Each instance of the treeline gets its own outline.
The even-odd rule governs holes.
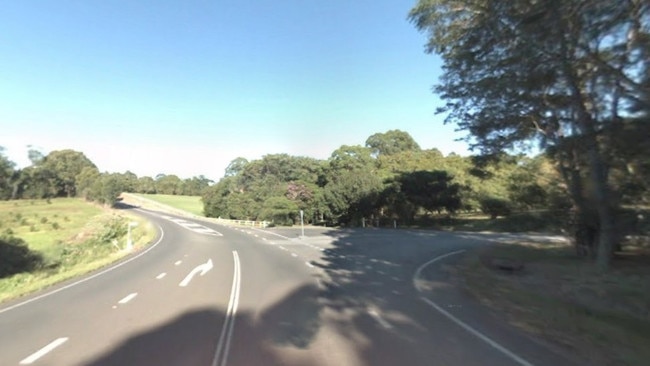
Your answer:
[[[504,216],[516,211],[547,210],[567,210],[571,206],[565,187],[551,161],[543,156],[531,158],[524,155],[513,156],[505,154],[489,157],[465,157],[454,154],[445,156],[436,149],[422,149],[408,132],[392,130],[387,132],[374,134],[367,139],[364,146],[341,146],[326,160],[282,154],[267,155],[258,160],[248,161],[243,158],[234,159],[228,167],[224,178],[206,190],[203,197],[205,214],[214,217],[272,221],[278,224],[291,224],[299,221],[301,209],[307,223],[338,225],[361,225],[362,221],[375,225],[391,225],[395,220],[402,225],[410,225],[423,218],[449,216],[462,212],[482,211],[493,217]]]
[[[132,172],[116,173],[100,172],[96,165],[81,152],[68,149],[53,151],[46,155],[34,150],[29,150],[30,166],[20,169],[3,154],[0,147],[0,200],[17,199],[45,199],[59,197],[82,197],[88,200],[110,205],[114,204],[120,193],[125,192],[155,194],[188,195],[201,196],[207,187],[214,182],[203,176],[193,177],[184,180],[175,175],[158,174],[155,178],[147,176],[139,177]]]

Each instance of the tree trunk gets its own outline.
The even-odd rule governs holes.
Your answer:
[[[599,221],[598,234],[597,266],[603,271],[608,269],[612,256],[616,238],[613,211],[611,207],[609,188],[607,182],[607,176],[602,158],[597,150],[596,141],[590,143],[588,151],[588,155],[594,192],[593,192],[598,214]]]
[[[586,146],[587,154],[587,162],[590,172],[590,180],[593,186],[593,197],[598,215],[598,225],[597,229],[598,245],[596,264],[603,271],[608,270],[614,246],[614,229],[613,214],[610,205],[610,194],[607,179],[607,172],[598,146],[596,122],[586,108],[587,102],[582,92],[580,81],[575,69],[569,60],[573,59],[572,51],[566,38],[562,38],[560,44],[564,58],[562,63],[564,76],[569,90],[572,107],[576,118],[576,125],[582,136]],[[569,33],[565,23],[560,23],[565,34]]]

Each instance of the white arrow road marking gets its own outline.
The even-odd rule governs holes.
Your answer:
[[[31,364],[39,359],[56,348],[60,346],[68,340],[67,336],[55,340],[31,355],[19,362],[22,365],[27,365]]]
[[[122,299],[117,303],[121,304],[125,304],[127,303],[137,296],[137,293],[131,293]]]
[[[186,287],[195,275],[198,273],[202,276],[206,273],[213,268],[213,263],[210,258],[206,263],[200,265],[194,268],[179,284],[180,287]]]

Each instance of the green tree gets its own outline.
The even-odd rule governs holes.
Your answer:
[[[114,206],[119,196],[124,190],[124,180],[122,174],[118,173],[103,173],[95,180],[91,189],[91,195],[92,199],[100,203],[110,206]]]
[[[456,183],[452,183],[453,178],[445,171],[417,171],[409,173],[403,173],[395,179],[400,183],[401,189],[407,199],[415,206],[419,206],[430,212],[435,211],[439,213],[444,210],[452,214],[461,207],[461,203],[459,194],[460,190],[460,186]]]
[[[4,154],[4,148],[0,146],[0,200],[6,200],[12,197],[15,175],[15,164],[7,158]]]
[[[183,180],[182,187],[182,194],[186,195],[195,196],[199,196],[203,194],[204,190],[208,188],[214,182],[202,175],[197,176]]]
[[[149,194],[155,194],[156,192],[156,181],[151,177],[148,176],[138,177],[136,188],[137,186],[137,191],[138,193]]]
[[[225,177],[235,176],[242,172],[244,168],[248,163],[248,160],[242,157],[237,157],[231,161],[225,170]]]
[[[557,152],[554,156],[559,164],[577,210],[586,220],[590,201],[597,215],[598,263],[603,270],[608,267],[615,241],[612,187],[609,182],[605,143],[612,138],[606,127],[621,123],[621,116],[636,115],[648,108],[650,76],[650,37],[647,25],[650,8],[640,1],[626,0],[615,3],[604,0],[549,1],[535,2],[519,0],[497,5],[484,1],[436,0],[420,0],[410,13],[410,18],[419,29],[428,33],[427,51],[441,55],[445,72],[435,90],[448,102],[443,112],[448,112],[447,122],[456,123],[460,129],[468,131],[475,146],[487,153],[493,153],[535,140],[542,142],[545,147],[553,146]],[[589,192],[584,190],[585,179],[591,188]],[[573,174],[579,168],[586,173]]]
[[[331,177],[331,181],[325,186],[323,192],[324,198],[328,205],[329,219],[335,223],[358,223],[362,217],[369,217],[375,214],[377,198],[383,187],[381,179],[371,171],[362,169],[354,170],[343,170]]]
[[[397,130],[390,130],[384,133],[376,133],[370,136],[366,141],[365,146],[371,149],[373,156],[392,155],[402,152],[409,151],[419,151],[420,147],[412,137],[407,132],[395,129]]]
[[[182,193],[182,188],[183,182],[178,176],[174,175],[169,175],[159,174],[156,179],[156,191],[158,194],[177,195]]]
[[[329,168],[331,173],[333,171],[338,172],[346,170],[348,171],[362,169],[368,169],[372,170],[376,167],[376,163],[372,156],[372,150],[369,148],[357,145],[353,146],[347,145],[343,145],[332,153],[329,159]]]
[[[215,217],[230,218],[230,214],[228,208],[228,197],[233,191],[235,184],[236,177],[232,176],[223,178],[214,185],[205,190],[202,196],[203,207],[204,214],[208,217]]]
[[[130,171],[126,171],[125,173],[121,174],[123,182],[122,183],[124,192],[134,193],[137,192],[138,186],[138,178],[136,174]]]
[[[39,199],[56,197],[60,193],[58,183],[59,181],[55,173],[49,169],[43,166],[30,166],[20,170],[19,185],[20,198],[33,199]]]
[[[76,195],[76,178],[85,167],[97,168],[82,152],[68,149],[62,150],[53,151],[46,156],[37,166],[50,171],[55,175],[55,182],[56,196],[63,196],[72,197]]]
[[[293,225],[294,222],[299,210],[296,204],[292,201],[285,197],[271,197],[265,201],[262,210],[260,217],[261,219],[271,221],[277,225]]]
[[[88,200],[94,200],[98,197],[95,197],[93,189],[95,182],[101,179],[100,173],[98,169],[94,167],[84,167],[75,179],[76,183],[76,191],[78,195]]]

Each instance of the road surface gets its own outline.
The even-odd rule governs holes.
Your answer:
[[[300,237],[300,228],[270,229],[234,228],[205,221],[136,209],[160,228],[160,235],[152,246],[112,267],[21,300],[5,304],[0,309],[0,365],[251,365],[570,365],[575,363],[548,346],[520,334],[468,299],[453,286],[441,268],[460,258],[462,250],[487,243],[493,236],[416,231],[359,229],[353,230],[305,229],[305,237]]]

